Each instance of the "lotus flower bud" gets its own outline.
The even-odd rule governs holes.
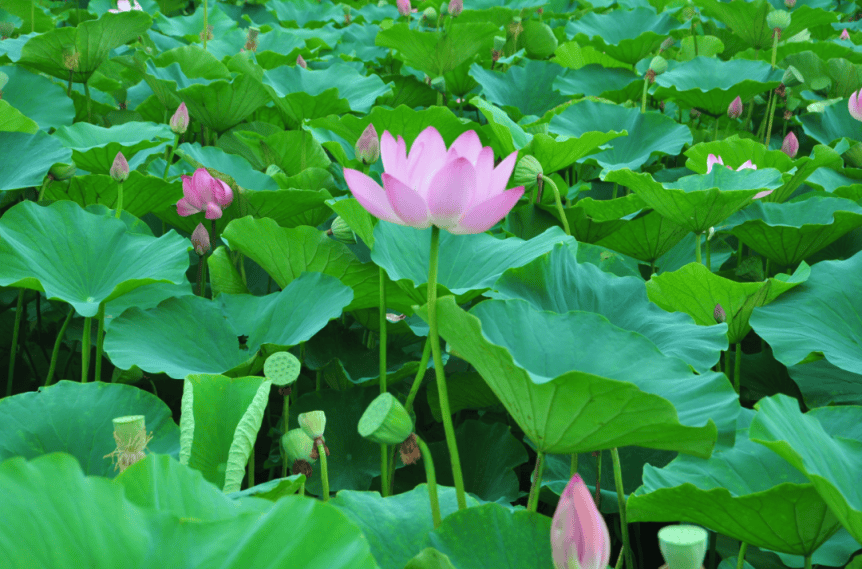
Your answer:
[[[189,114],[185,103],[182,102],[170,120],[170,129],[176,134],[184,134],[188,128],[189,122]]]
[[[799,143],[796,137],[793,132],[789,132],[785,138],[782,144],[781,151],[788,155],[789,157],[794,158],[798,151],[799,147]]]
[[[788,11],[780,10],[775,10],[768,13],[766,18],[767,26],[771,29],[777,29],[782,31],[790,25],[791,21],[791,16]]]
[[[611,552],[610,538],[607,526],[592,498],[588,489],[579,475],[575,474],[566,486],[561,496],[553,517],[550,536],[554,566],[558,569],[604,569],[608,564]]]
[[[9,21],[0,22],[0,39],[6,39],[10,37],[13,32],[15,28],[15,24]]]
[[[437,20],[437,11],[432,7],[427,7],[423,12],[423,19],[427,25],[432,26],[436,24]]]
[[[380,151],[380,145],[378,135],[372,123],[369,123],[359,138],[355,146],[355,152],[356,158],[364,164],[371,164],[375,162],[379,159]]]
[[[667,61],[661,56],[655,56],[650,63],[649,69],[653,71],[657,75],[664,73],[667,69],[668,65]]]
[[[662,43],[660,47],[660,53],[669,49],[674,45],[676,40],[672,37],[667,37]]]
[[[506,38],[501,36],[495,36],[493,39],[493,50],[497,52],[502,52],[503,49],[506,43]]]
[[[122,152],[118,152],[112,165],[109,172],[113,180],[119,183],[123,182],[129,177],[129,166]]]
[[[282,436],[281,442],[285,453],[290,461],[303,460],[310,462],[315,462],[311,455],[313,447],[313,440],[307,436],[301,428],[291,430]]]
[[[462,13],[463,9],[463,0],[450,0],[448,7],[448,12],[451,16],[456,17]]]
[[[202,223],[199,223],[191,235],[191,240],[197,255],[202,256],[211,250],[209,235],[206,229]]]
[[[300,55],[298,55],[296,60],[296,64],[304,69],[307,69],[307,64],[303,57]]]
[[[726,322],[726,315],[724,310],[720,304],[716,304],[714,311],[714,317],[717,323],[722,323]]]
[[[784,5],[785,3],[786,8],[791,9],[795,7],[796,1],[797,0],[784,0]]]
[[[743,111],[743,107],[741,99],[738,95],[729,105],[727,113],[729,118],[733,119],[737,119],[741,115]]]
[[[531,189],[537,184],[539,177],[543,176],[543,168],[537,159],[530,155],[525,155],[520,159],[515,168],[514,173],[514,180],[517,185],[524,185],[525,191]]]
[[[413,423],[403,405],[391,394],[387,392],[381,394],[372,401],[361,417],[358,426],[358,432],[362,437],[379,444],[392,445],[403,443],[413,431]]]
[[[53,165],[49,172],[49,173],[54,180],[63,181],[69,179],[74,176],[76,172],[76,168],[74,165],[61,163],[58,163]]]
[[[356,235],[343,219],[339,215],[333,222],[329,230],[326,231],[327,235],[331,235],[336,241],[347,244],[353,244],[357,242]]]
[[[326,426],[326,417],[324,411],[313,411],[305,413],[299,414],[298,418],[298,422],[302,430],[307,436],[313,440],[319,437],[322,437]]]
[[[852,93],[849,99],[848,106],[849,112],[853,118],[857,120],[862,121],[862,90],[859,90]]]
[[[840,39],[843,40],[850,40],[850,38],[848,30],[845,27],[842,32],[840,36]]]
[[[398,11],[401,16],[409,16],[411,9],[411,4],[410,0],[396,0],[396,3]]]

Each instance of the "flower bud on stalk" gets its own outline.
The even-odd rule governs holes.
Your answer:
[[[402,16],[409,17],[411,10],[411,4],[410,0],[397,0],[396,3],[398,12]]]
[[[720,304],[716,304],[714,311],[714,318],[717,323],[722,323],[726,322],[726,316],[725,312],[723,308]]]
[[[782,10],[773,10],[772,12],[768,13],[766,19],[767,25],[770,29],[777,30],[780,32],[786,29],[791,24],[791,16],[789,12]]]
[[[850,38],[848,30],[845,27],[842,32],[840,36],[840,39],[843,40],[850,40]]]
[[[729,105],[727,113],[729,118],[733,119],[737,119],[742,114],[743,110],[743,105],[740,97],[738,95]]]
[[[112,165],[109,172],[113,180],[119,183],[125,182],[129,175],[129,166],[122,152],[118,152]]]
[[[792,131],[787,134],[782,144],[781,151],[788,155],[790,158],[794,158],[797,153],[799,148],[799,144],[798,140]]]
[[[796,1],[797,0],[784,0],[784,5],[785,3],[786,8],[791,9],[795,7]]]
[[[669,49],[675,44],[675,39],[672,37],[667,37],[662,43],[660,47],[659,53],[660,53]]]
[[[456,17],[460,15],[463,10],[463,0],[450,0],[448,7],[448,12],[452,17]]]
[[[380,144],[378,135],[372,123],[369,123],[357,141],[355,148],[355,152],[356,158],[364,164],[371,164],[375,162],[379,159],[380,151]]]
[[[352,244],[357,242],[355,233],[339,215],[333,222],[329,230],[327,230],[327,235],[331,235],[336,241],[347,244]]]
[[[206,229],[202,223],[199,223],[191,235],[191,239],[195,252],[199,256],[203,256],[211,250],[209,235]]]
[[[185,133],[189,124],[189,114],[185,103],[182,102],[170,120],[170,128],[175,134],[180,135]]]

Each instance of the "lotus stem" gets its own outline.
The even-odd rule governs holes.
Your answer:
[[[713,140],[716,141],[718,140],[719,130],[719,119],[720,118],[716,117],[714,125],[714,136]]]
[[[695,233],[696,238],[695,243],[695,254],[697,264],[702,264],[701,245],[701,233]]]
[[[84,328],[82,340],[82,372],[81,383],[87,383],[88,379],[89,365],[91,342],[92,317],[85,317],[84,322]]]
[[[252,488],[255,484],[255,453],[253,443],[249,453],[248,467],[248,484],[247,488]]]
[[[544,453],[540,451],[537,451],[536,468],[535,466],[534,474],[535,474],[528,499],[527,510],[533,512],[537,511],[538,500],[541,488],[541,482],[544,466]]]
[[[289,424],[289,401],[290,399],[289,394],[285,394],[284,397],[283,409],[284,429],[284,433],[287,433],[289,430],[288,422]],[[287,469],[287,462],[288,460],[287,455],[282,445],[280,444],[281,453],[283,457],[282,473],[282,477],[286,477]]]
[[[123,202],[123,182],[117,182],[117,205],[115,217],[120,220],[122,210]]]
[[[91,97],[87,81],[84,81],[83,84],[86,97],[87,111],[87,121],[91,123]]]
[[[208,24],[208,0],[203,0],[203,33],[202,38],[203,44],[203,48],[206,52],[207,48],[207,42],[209,33]]]
[[[205,255],[199,257],[198,275],[197,276],[199,291],[199,296],[205,298],[206,269]]]
[[[616,199],[618,194],[618,183],[616,182],[614,182],[614,186],[612,194],[612,199]]]
[[[405,408],[409,414],[411,414],[413,402],[418,392],[421,382],[424,377],[427,367],[428,360],[431,352],[430,334],[426,339],[418,370],[412,386],[405,403]]]
[[[574,474],[576,474],[578,470],[578,454],[576,453],[572,453],[571,457],[570,478],[574,476]]]
[[[618,448],[614,446],[611,450],[615,483],[618,501],[620,517],[622,539],[626,558],[626,562],[631,569],[635,569],[632,551],[628,532],[626,510],[626,502],[622,479],[621,464],[620,462]]]
[[[380,376],[380,389],[381,395],[387,391],[387,363],[386,342],[387,336],[385,276],[385,272],[383,268],[378,266],[379,278],[379,309],[380,339],[379,354]],[[389,454],[387,445],[381,445],[381,485],[382,489],[381,496],[386,498],[389,494],[389,481],[388,470]]]
[[[554,181],[549,177],[542,176],[543,180],[549,184],[554,194],[555,202],[559,215],[560,215],[564,230],[567,235],[571,236],[571,232],[569,226],[562,203],[560,193]]]
[[[644,85],[642,93],[641,113],[646,113],[646,105],[649,86],[649,79],[645,77],[644,81]]]
[[[738,557],[737,565],[737,569],[743,569],[745,556],[748,544],[745,542],[741,542]]]
[[[13,334],[11,346],[7,385],[6,395],[7,397],[11,396],[14,374],[16,351],[18,344],[18,337],[22,315],[23,307],[24,289],[20,287],[16,308],[15,321],[13,330]]]
[[[705,241],[705,251],[706,267],[711,270],[711,257],[710,240],[708,237]]]
[[[445,435],[450,456],[451,464],[459,509],[466,509],[466,500],[463,479],[450,408],[448,400],[448,394],[438,332],[437,313],[437,279],[439,242],[440,228],[434,224],[432,228],[429,265],[428,294],[429,338],[433,357]]]
[[[708,569],[715,569],[717,564],[715,563],[716,559],[717,533],[712,530],[709,534],[709,540],[708,565]]]
[[[42,202],[47,188],[50,184],[52,180],[52,176],[46,176],[45,180],[44,180],[39,192],[37,201]]]
[[[97,315],[98,322],[97,333],[95,369],[95,381],[101,381],[101,364],[103,349],[104,322],[105,320],[105,303],[104,301],[100,303]]]
[[[322,493],[323,501],[328,503],[329,496],[328,466],[324,443],[320,440],[318,440],[317,446],[320,457],[321,465],[321,473]]]
[[[812,569],[812,554],[810,554],[805,556],[805,569]]]
[[[600,510],[601,499],[600,486],[601,481],[602,459],[602,450],[596,451],[595,456],[597,456],[596,469],[596,498],[595,496],[596,507]]]
[[[429,494],[429,499],[434,527],[437,528],[441,523],[441,516],[439,506],[435,471],[432,456],[430,450],[424,441],[414,432],[414,436],[419,447],[425,467],[427,481]]]
[[[179,143],[180,135],[176,133],[174,143],[170,148],[165,169],[163,176],[163,180],[167,180],[168,175],[170,166],[172,164],[174,153]]]
[[[740,376],[741,372],[741,357],[742,353],[741,346],[741,342],[737,342],[735,347],[734,370],[734,387],[737,393],[740,394],[740,388],[741,380]]]
[[[61,327],[54,345],[50,365],[45,384],[46,387],[50,385],[55,371],[58,359],[60,347],[67,328],[75,311],[71,306],[69,312]]]

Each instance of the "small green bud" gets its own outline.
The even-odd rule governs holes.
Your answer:
[[[322,437],[326,426],[326,417],[324,411],[314,411],[310,412],[299,414],[298,418],[298,422],[302,430],[307,436],[313,440],[319,437]]]
[[[49,174],[56,180],[62,181],[69,179],[75,175],[76,171],[75,165],[61,163],[57,163],[50,169]]]
[[[791,21],[791,16],[789,12],[782,10],[775,10],[769,13],[768,13],[766,18],[767,26],[771,29],[778,29],[782,31],[790,25]]]
[[[358,426],[358,432],[362,437],[379,444],[390,445],[401,444],[408,438],[413,431],[413,423],[404,407],[394,396],[387,392],[380,395],[372,401],[360,419]]]
[[[428,25],[435,25],[437,20],[437,11],[432,7],[427,7],[423,12],[423,18]]]
[[[539,176],[543,176],[543,170],[541,165],[537,159],[530,155],[524,155],[518,162],[514,170],[514,180],[517,185],[523,185],[526,190],[530,190],[537,184]]]
[[[495,36],[493,40],[494,44],[493,47],[494,51],[501,52],[506,44],[506,38],[499,36]]]
[[[655,56],[650,63],[649,69],[655,72],[656,75],[660,75],[666,71],[668,66],[668,62],[661,56]]]
[[[330,229],[327,233],[332,235],[334,239],[342,243],[348,244],[352,244],[357,242],[355,233],[339,215],[333,222]]]
[[[313,440],[307,436],[301,428],[291,430],[287,433],[283,435],[281,441],[283,449],[289,460],[289,464],[296,460],[304,460],[312,463],[316,460],[312,458]]]

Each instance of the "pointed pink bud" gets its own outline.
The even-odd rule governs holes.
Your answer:
[[[201,212],[206,212],[205,219],[217,219],[222,217],[222,209],[228,207],[232,202],[233,197],[231,188],[223,181],[212,177],[206,169],[200,168],[194,172],[193,176],[183,175],[182,180],[184,197],[177,202],[177,209],[180,216],[185,217]]]
[[[463,0],[450,0],[448,7],[448,12],[451,16],[456,17],[462,13],[463,9]]]
[[[373,124],[369,123],[356,143],[355,150],[356,158],[365,164],[372,164],[378,160],[380,152],[379,138]]]
[[[706,164],[707,166],[707,174],[711,173],[712,168],[714,164],[724,165],[721,157],[709,153]]]
[[[743,111],[743,107],[741,99],[738,95],[729,105],[727,113],[730,119],[737,119],[741,115]]]
[[[771,194],[775,190],[767,190],[758,193],[751,199],[755,200],[760,199],[767,196]]]
[[[400,15],[405,16],[409,16],[411,9],[411,5],[410,0],[396,0],[397,8]]]
[[[121,183],[127,179],[129,175],[129,166],[122,152],[118,152],[112,165],[109,172],[110,175],[116,182]]]
[[[203,224],[199,223],[191,235],[191,239],[195,252],[201,257],[211,250],[209,235]]]
[[[720,304],[716,304],[714,310],[714,317],[717,323],[722,323],[726,322],[726,316],[725,312],[723,308]]]
[[[850,40],[850,37],[847,29],[843,29],[842,34],[841,32],[840,39],[843,40]]]
[[[750,159],[737,168],[737,172],[743,169],[750,169],[757,170],[756,164],[755,166]]]
[[[170,120],[170,129],[176,134],[182,134],[186,132],[189,124],[189,114],[185,103],[182,102]]]
[[[785,138],[781,147],[781,151],[788,155],[789,157],[794,158],[798,151],[799,147],[799,143],[796,137],[793,132],[790,132]]]
[[[791,9],[795,6],[796,2],[796,0],[784,0],[785,7],[789,9]]]
[[[602,516],[596,507],[588,489],[579,475],[575,474],[568,483],[561,496],[552,520],[551,535],[552,556],[556,569],[606,569],[610,558],[611,547],[608,529]]]
[[[857,120],[862,121],[862,90],[859,90],[852,93],[849,100],[848,105],[849,112],[853,118]]]

